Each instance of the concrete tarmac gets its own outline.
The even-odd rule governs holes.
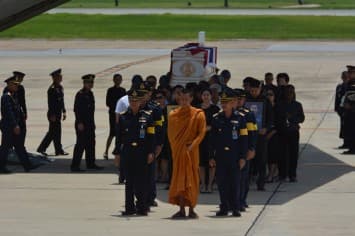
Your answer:
[[[34,152],[49,126],[46,117],[47,103],[46,92],[51,80],[48,74],[57,68],[63,68],[66,107],[69,118],[63,122],[63,145],[66,151],[72,154],[75,141],[73,103],[75,93],[82,87],[80,76],[86,73],[100,73],[95,83],[97,139],[96,151],[97,163],[106,167],[104,171],[73,174],[69,172],[71,157],[54,157],[55,161],[30,173],[24,173],[20,166],[10,166],[14,174],[0,176],[0,236],[29,235],[39,236],[52,235],[172,235],[327,235],[353,235],[355,231],[353,220],[355,216],[355,186],[355,156],[344,156],[335,148],[341,144],[339,137],[339,119],[333,111],[335,85],[340,81],[340,75],[346,64],[355,64],[354,42],[298,41],[255,41],[249,40],[208,42],[207,45],[218,46],[218,66],[222,69],[228,68],[232,74],[231,87],[240,86],[243,77],[250,76],[262,79],[265,72],[289,72],[292,84],[296,86],[297,98],[303,105],[307,117],[301,129],[301,150],[297,183],[268,184],[265,192],[257,192],[254,184],[251,188],[248,211],[240,218],[219,218],[213,217],[220,201],[216,190],[213,194],[200,194],[197,210],[201,219],[176,221],[169,218],[178,208],[167,203],[167,192],[164,184],[158,185],[158,207],[147,217],[120,217],[124,204],[124,186],[119,185],[112,159],[105,161],[102,157],[108,132],[108,117],[105,101],[106,89],[112,84],[111,73],[120,72],[124,79],[123,86],[128,88],[132,75],[137,74],[158,76],[167,72],[170,66],[169,51],[185,43],[180,41],[89,41],[1,40],[0,45],[0,77],[3,81],[14,70],[24,71],[27,75],[23,83],[25,87],[29,113],[26,145],[29,152]],[[116,68],[117,71],[107,72],[109,68]],[[52,145],[47,152],[54,153]]]

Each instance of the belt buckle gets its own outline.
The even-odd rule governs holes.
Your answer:
[[[229,151],[230,149],[230,148],[226,146],[227,147],[224,147],[225,152],[226,151]]]
[[[130,144],[134,147],[138,146],[138,143],[136,142],[134,142]]]

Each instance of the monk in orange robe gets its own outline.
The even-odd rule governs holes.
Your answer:
[[[169,192],[169,202],[176,205],[180,206],[180,211],[173,215],[172,218],[182,218],[186,217],[185,207],[189,207],[189,212],[188,217],[196,219],[199,216],[194,212],[194,208],[196,205],[199,192],[199,145],[203,139],[205,134],[206,125],[204,112],[191,106],[193,95],[192,91],[184,90],[177,100],[180,107],[174,110],[169,114],[168,121],[168,137],[171,145],[173,165],[172,177]]]

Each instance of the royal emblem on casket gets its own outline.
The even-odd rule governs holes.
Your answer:
[[[194,66],[191,62],[187,62],[185,63],[181,66],[181,70],[183,74],[183,75],[188,77],[192,75],[196,70],[194,67]]]
[[[174,86],[178,84],[183,85],[189,82],[198,82],[201,80],[206,80],[215,73],[216,63],[216,59],[217,47],[202,47],[195,43],[191,43],[184,46],[174,49],[171,54],[171,75],[172,73],[171,85]]]

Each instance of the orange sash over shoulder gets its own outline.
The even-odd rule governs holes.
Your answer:
[[[197,109],[193,107],[187,107],[181,108],[181,107],[174,110],[169,114],[168,123],[168,136],[172,151],[173,169],[171,182],[169,190],[169,202],[173,204],[179,205],[179,199],[182,195],[186,206],[196,207],[199,190],[199,145],[203,139],[205,134],[206,124],[204,112],[200,109]],[[188,152],[187,148],[191,143],[193,146],[192,150]]]

